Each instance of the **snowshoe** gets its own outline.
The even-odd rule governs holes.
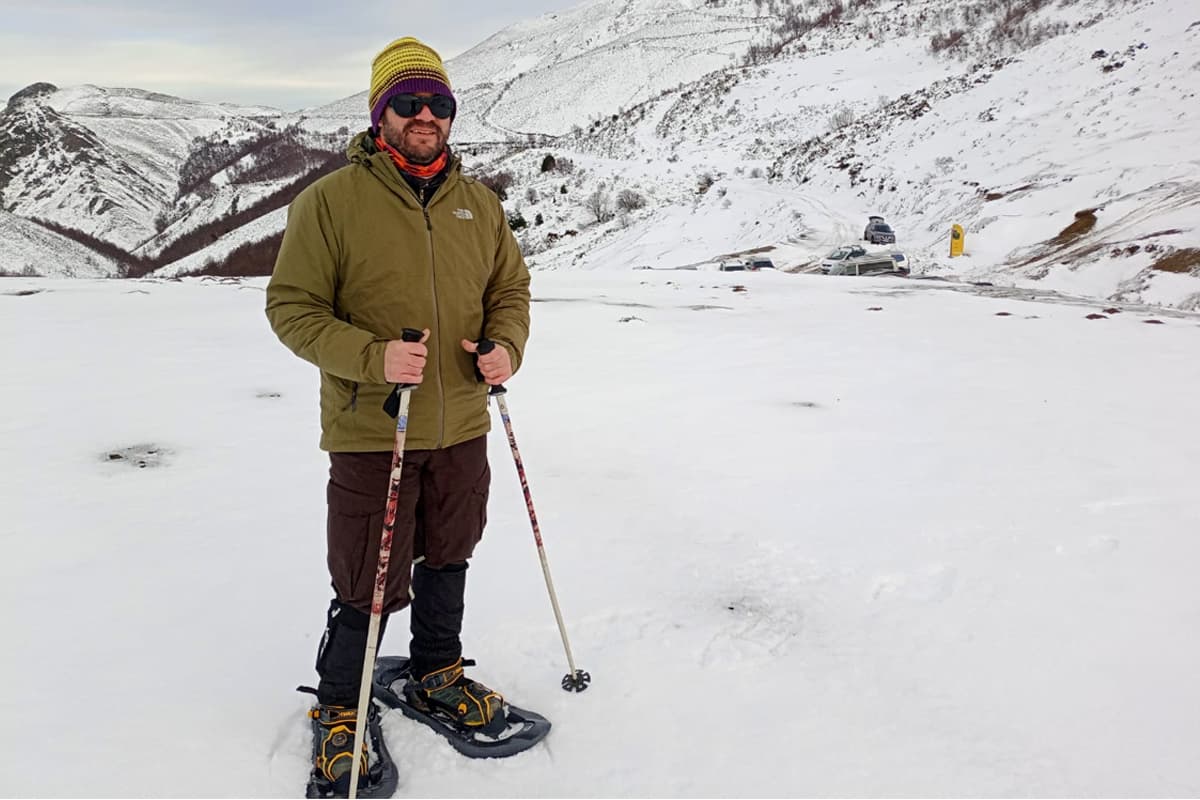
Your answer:
[[[348,797],[357,720],[357,708],[317,704],[310,712],[313,731],[313,766],[306,792],[306,798],[343,798]],[[390,798],[398,785],[397,768],[387,749],[380,725],[378,708],[372,700],[367,722],[368,727],[364,741],[357,796],[363,798]]]
[[[405,716],[427,725],[443,736],[461,753],[472,758],[499,758],[514,755],[535,745],[549,733],[552,724],[543,716],[508,703],[497,693],[462,675],[462,666],[473,666],[474,661],[464,660],[417,681],[409,672],[409,659],[402,657],[380,657],[376,664],[373,689],[375,697],[388,706],[400,710]]]

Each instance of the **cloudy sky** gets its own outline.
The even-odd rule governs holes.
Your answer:
[[[348,4],[309,0],[126,0],[122,2],[43,0],[39,2],[0,0],[0,104],[22,87],[42,81],[65,87],[87,83],[111,87],[137,87],[193,99],[267,105],[290,110],[326,103],[368,88],[370,60],[389,40],[412,34],[438,48],[445,59],[464,51],[510,24],[581,4],[582,0],[457,0],[453,2],[356,0]]]

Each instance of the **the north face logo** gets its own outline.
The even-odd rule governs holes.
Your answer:
[[[453,211],[454,216],[462,220],[473,220],[474,218],[473,213],[468,209],[462,208],[458,208]]]

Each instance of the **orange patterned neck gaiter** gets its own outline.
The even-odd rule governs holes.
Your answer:
[[[448,160],[448,151],[444,149],[440,155],[431,163],[427,165],[414,164],[384,140],[382,136],[376,136],[375,142],[379,149],[388,153],[395,164],[401,171],[418,178],[426,180],[436,176],[445,166]]]

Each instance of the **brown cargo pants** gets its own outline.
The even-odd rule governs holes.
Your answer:
[[[484,531],[490,477],[484,436],[444,449],[406,451],[402,473],[380,635],[381,639],[390,613],[408,606],[412,589],[410,658],[415,675],[423,675],[454,663],[460,656],[467,562]],[[336,598],[331,602],[317,657],[319,703],[351,707],[356,704],[369,629],[369,617],[391,470],[391,452],[332,453],[328,490],[327,559]]]
[[[408,606],[413,561],[424,558],[423,566],[436,570],[468,560],[484,531],[490,479],[485,435],[447,448],[432,450],[410,450],[405,452],[384,604],[385,615]],[[330,453],[330,478],[328,484],[327,563],[338,601],[369,614],[389,483],[392,453],[383,452]]]

